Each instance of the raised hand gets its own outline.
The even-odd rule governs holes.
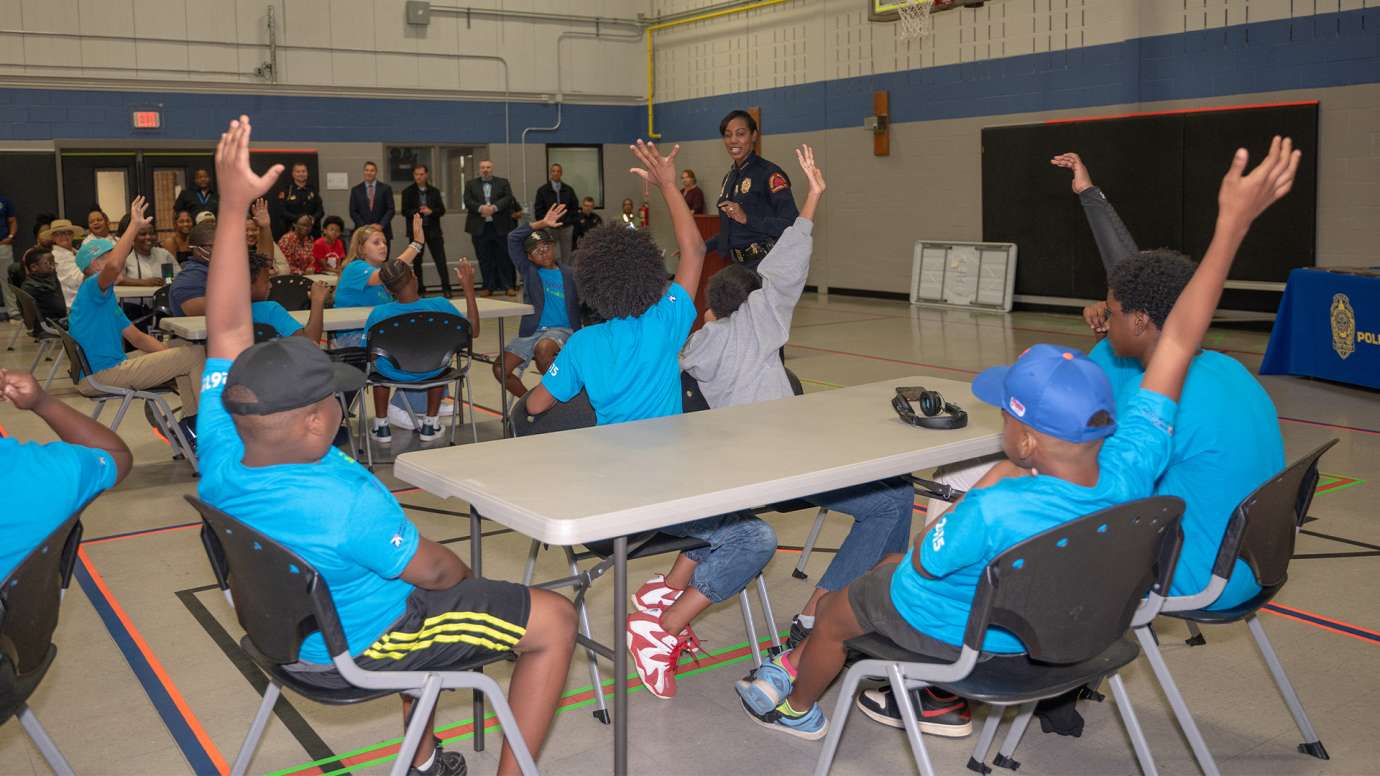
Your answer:
[[[1275,136],[1265,159],[1251,173],[1242,175],[1250,156],[1245,148],[1238,149],[1219,190],[1219,207],[1218,222],[1245,228],[1272,204],[1290,191],[1301,159],[1301,151],[1294,150],[1291,139]]]
[[[1103,301],[1097,301],[1083,308],[1083,319],[1098,340],[1107,335],[1108,327],[1107,321],[1108,313],[1107,303]]]
[[[562,220],[567,211],[567,207],[563,204],[557,203],[552,206],[547,212],[545,217],[532,225],[533,230],[544,228],[562,228]]]
[[[664,157],[660,156],[655,143],[639,140],[629,147],[642,166],[630,168],[630,172],[637,175],[650,184],[675,189],[678,183],[675,159],[680,150],[678,144],[674,146],[670,154]]]
[[[474,265],[466,258],[461,258],[456,267],[456,271],[457,279],[461,284],[463,288],[473,288],[475,272]]]
[[[331,293],[332,287],[327,283],[323,281],[315,281],[312,285],[309,291],[309,298],[312,306],[317,306],[324,305],[325,301]]]
[[[244,212],[250,203],[269,191],[277,181],[284,169],[282,164],[274,165],[262,176],[254,172],[249,164],[249,147],[252,130],[248,115],[241,115],[239,119],[231,122],[229,128],[222,135],[215,154],[216,177],[222,205],[229,205],[229,212]]]
[[[1071,170],[1073,174],[1072,189],[1075,194],[1079,194],[1094,185],[1087,168],[1084,164],[1079,154],[1072,152],[1067,152],[1056,156],[1051,159],[1052,165]]]
[[[152,223],[154,218],[147,215],[147,203],[146,198],[141,195],[136,197],[131,204],[129,210],[130,223],[128,228],[137,234],[142,228]]]
[[[412,241],[425,244],[423,229],[423,218],[420,212],[413,215],[412,220]]]
[[[823,193],[827,187],[822,172],[816,165],[812,147],[803,143],[795,152],[798,161],[810,185],[811,193]]]
[[[252,218],[257,225],[262,228],[268,228],[271,223],[267,201],[261,197],[256,199],[252,207]]]
[[[25,372],[9,371],[0,369],[0,401],[9,401],[22,410],[32,410],[44,400],[45,394],[32,374]]]

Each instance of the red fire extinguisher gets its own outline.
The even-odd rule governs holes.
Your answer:
[[[639,210],[640,224],[640,228],[647,229],[649,225],[649,217],[650,215],[649,206],[646,200],[644,200]]]

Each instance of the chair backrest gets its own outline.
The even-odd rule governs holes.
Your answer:
[[[348,651],[348,646],[326,583],[314,568],[290,550],[231,516],[192,496],[185,498],[201,515],[204,522],[202,540],[219,585],[231,591],[237,618],[258,651],[278,665],[297,662],[301,641],[313,632],[320,631],[332,656]]]
[[[371,363],[378,359],[385,359],[401,370],[414,373],[425,373],[448,367],[457,355],[468,357],[472,344],[470,323],[461,315],[424,311],[419,311],[391,317],[374,325],[367,331],[367,344]]]
[[[0,584],[0,666],[0,673],[6,681],[21,677],[41,666],[45,661],[51,645],[51,637],[57,625],[62,591],[70,580],[82,531],[79,510],[58,527],[21,561]],[[0,721],[7,718],[14,712],[4,703],[0,711]],[[9,694],[0,689],[0,697],[9,698]]]
[[[803,385],[797,375],[790,368],[784,368],[793,393],[796,396],[800,396],[804,394]]]
[[[36,338],[42,334],[41,324],[43,319],[35,299],[27,292],[17,287],[11,287],[21,312],[21,318],[26,329]]]
[[[170,297],[171,284],[165,283],[156,290],[152,297],[151,304],[155,317],[155,321],[159,320],[163,317],[173,317],[171,306]]]
[[[67,328],[57,324],[54,329],[60,337],[67,360],[68,374],[74,385],[81,382],[83,378],[93,373],[83,348],[75,339]]]
[[[1251,569],[1260,585],[1265,588],[1282,586],[1287,579],[1288,566],[1294,551],[1297,530],[1305,519],[1319,479],[1318,466],[1321,456],[1340,441],[1334,438],[1299,459],[1251,493],[1234,510],[1223,537],[1212,574],[1229,579],[1236,559],[1240,556]]]
[[[697,381],[686,372],[682,371],[681,376],[682,400],[682,412],[687,413],[711,409]],[[789,368],[785,368],[786,375],[790,384],[793,395],[798,396],[803,395],[804,391],[801,381]]]
[[[256,322],[253,326],[254,340],[256,344],[275,340],[281,336],[277,329],[270,324]]]
[[[314,282],[309,278],[299,275],[280,275],[272,277],[269,299],[277,302],[289,311],[310,310],[310,291]]]
[[[1056,664],[1076,663],[1096,656],[1127,632],[1136,609],[1149,592],[1166,595],[1183,538],[1179,526],[1185,503],[1176,497],[1153,497],[1112,507],[1049,529],[1006,550],[986,567],[976,593],[965,633],[965,645],[980,650],[987,628],[999,627],[1020,638],[1032,660]]]
[[[510,420],[514,436],[526,436],[591,427],[597,424],[597,417],[586,392],[583,390],[568,402],[558,403],[541,415],[530,415],[526,409],[526,397],[516,403],[510,413]]]

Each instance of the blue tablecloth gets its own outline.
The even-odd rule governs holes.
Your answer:
[[[1289,374],[1307,376],[1380,389],[1380,278],[1345,274],[1305,268],[1290,273],[1261,369],[1260,374]]]

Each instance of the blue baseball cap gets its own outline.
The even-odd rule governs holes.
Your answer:
[[[79,270],[85,272],[93,261],[114,249],[115,243],[107,238],[88,238],[83,241],[76,255],[75,262]]]
[[[1026,350],[1013,365],[993,367],[983,371],[973,380],[972,391],[977,398],[1003,410],[1016,419],[1040,432],[1062,440],[1080,444],[1104,438],[1115,432],[1115,421],[1105,426],[1091,427],[1088,422],[1100,411],[1115,419],[1115,402],[1109,381],[1102,369],[1079,350],[1046,344],[1038,344]]]

